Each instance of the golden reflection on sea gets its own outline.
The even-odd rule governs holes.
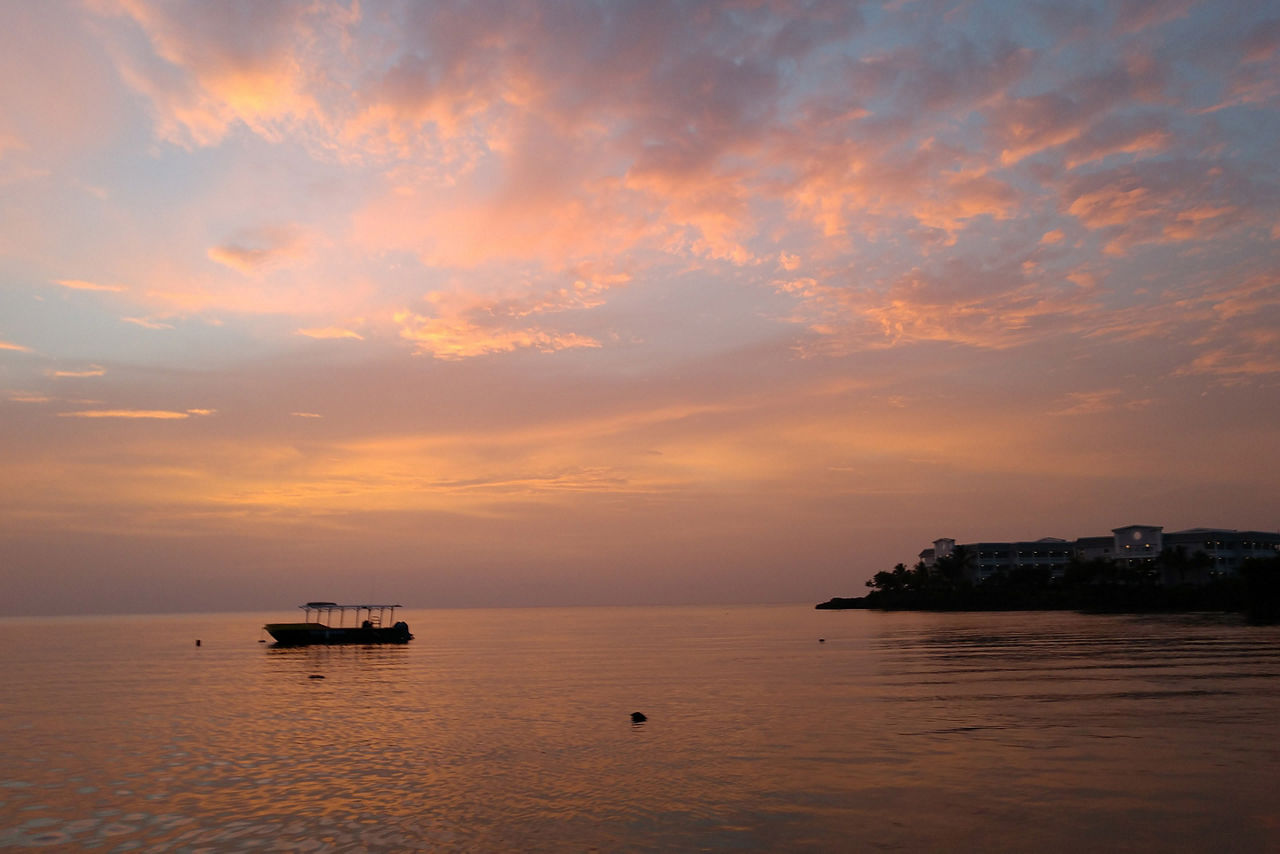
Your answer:
[[[552,609],[412,612],[405,615],[418,639],[406,646],[279,648],[257,643],[261,624],[280,615],[0,620],[0,655],[6,676],[0,691],[0,847],[173,851],[843,850],[854,849],[1057,851],[1123,847],[1129,850],[1276,850],[1280,841],[1270,798],[1280,746],[1280,631],[1209,617],[1097,617],[1068,614],[896,614],[821,612],[798,607]]]

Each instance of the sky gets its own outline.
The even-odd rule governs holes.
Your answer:
[[[282,609],[310,599],[397,601],[413,607],[804,602],[863,592],[865,580],[945,536],[964,541],[1098,536],[1124,524],[1280,529],[1280,5],[1226,0],[759,2],[196,2],[7,0],[0,16],[0,615]]]

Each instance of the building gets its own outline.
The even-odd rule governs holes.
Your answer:
[[[957,543],[953,538],[942,538],[920,553],[920,564],[931,570],[943,559],[963,554],[963,575],[968,580],[979,583],[994,576],[1026,571],[1045,573],[1051,578],[1061,578],[1071,560],[1086,562],[1104,560],[1132,569],[1147,569],[1165,583],[1204,583],[1217,576],[1237,572],[1246,559],[1273,557],[1280,553],[1280,533],[1211,528],[1198,528],[1166,533],[1161,526],[1136,524],[1114,528],[1110,536],[1083,537],[1075,540],[1047,537],[1032,541]]]
[[[1265,532],[1204,528],[1194,528],[1162,535],[1165,550],[1180,549],[1188,558],[1201,551],[1212,563],[1211,573],[1218,574],[1237,572],[1245,560],[1273,557],[1280,551],[1280,534]]]

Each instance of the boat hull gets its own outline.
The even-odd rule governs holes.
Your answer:
[[[413,639],[406,622],[398,622],[389,627],[375,626],[330,627],[319,623],[279,623],[267,624],[264,628],[280,646],[330,645],[341,644],[403,644]]]

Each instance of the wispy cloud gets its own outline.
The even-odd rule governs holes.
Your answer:
[[[62,524],[137,536],[197,532],[231,552],[257,536],[315,544],[322,563],[376,539],[391,564],[408,565],[432,518],[460,566],[505,572],[539,555],[579,582],[616,557],[717,577],[710,590],[738,589],[743,564],[834,567],[845,578],[841,549],[917,552],[927,524],[1036,526],[1077,513],[1087,531],[1140,504],[1170,524],[1190,525],[1188,494],[1255,521],[1274,478],[1280,345],[1280,196],[1272,137],[1280,102],[1280,25],[1268,4],[1073,0],[1052,3],[786,0],[690,4],[679,0],[383,3],[312,0],[188,5],[156,0],[93,0],[89,3],[9,4],[0,38],[0,255],[5,259],[0,426],[0,527],[57,540]]]
[[[398,311],[394,316],[402,338],[414,342],[416,352],[448,360],[528,349],[545,352],[582,348],[598,348],[602,343],[595,337],[568,330],[554,328],[552,316],[586,311],[604,304],[606,292],[630,282],[631,275],[579,269],[569,283],[537,292],[503,297],[439,291],[426,295],[433,313],[426,315],[407,310]]]
[[[166,420],[172,420],[185,419],[191,417],[191,413],[187,411],[153,410],[77,410],[57,413],[62,417],[91,418],[147,419]]]
[[[139,326],[147,329],[156,330],[171,330],[175,328],[173,324],[145,317],[122,317],[121,321]]]
[[[276,226],[241,230],[230,242],[209,248],[207,254],[210,259],[244,274],[252,274],[284,263],[299,256],[305,249],[305,243],[300,229],[290,226]]]
[[[105,368],[95,365],[88,368],[76,371],[70,370],[54,370],[50,372],[50,375],[57,378],[88,378],[104,376],[106,372]]]
[[[55,281],[56,284],[68,289],[86,291],[109,292],[123,292],[127,290],[126,286],[118,285],[111,285],[101,284],[89,281],[74,279],[60,279]]]
[[[1061,416],[1092,415],[1110,412],[1120,409],[1137,410],[1145,408],[1152,404],[1153,398],[1133,396],[1118,388],[1068,393],[1065,402],[1060,408],[1054,410],[1049,414]]]
[[[360,334],[352,330],[340,327],[331,326],[327,327],[297,329],[296,334],[315,339],[345,339],[364,340]]]

